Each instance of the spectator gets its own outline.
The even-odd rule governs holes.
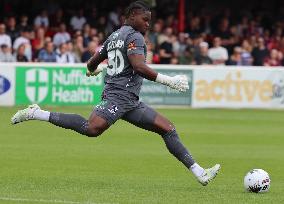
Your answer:
[[[158,34],[158,45],[160,45],[165,41],[170,39],[173,34],[173,29],[170,27],[166,27],[163,32],[163,34],[162,32],[159,36]]]
[[[92,41],[96,43],[97,45],[95,52],[98,52],[100,50],[101,46],[101,42],[99,38],[100,37],[94,36],[92,37]]]
[[[85,23],[83,27],[83,34],[82,32],[83,40],[83,46],[86,47],[87,47],[88,44],[91,40],[91,34],[94,35],[96,35],[96,33],[91,33],[91,28],[89,24],[87,23]],[[93,29],[92,32],[94,31]]]
[[[98,36],[98,30],[95,28],[90,28],[89,37],[89,41],[91,41],[91,40],[94,36]],[[87,47],[89,45],[87,44],[85,45],[84,43],[84,47]]]
[[[242,45],[241,49],[242,48],[241,60],[242,60],[241,64],[245,66],[249,66],[252,65],[253,59],[251,54],[252,48],[252,46],[250,44],[248,40],[243,40]]]
[[[25,56],[25,44],[22,44],[18,47],[17,52],[15,56],[17,62],[29,62],[28,58]]]
[[[153,57],[154,53],[153,52],[152,44],[153,43],[149,42],[147,44],[147,48],[146,63],[149,64],[153,64]]]
[[[240,23],[237,26],[237,28],[238,36],[243,37],[249,37],[248,33],[248,29],[249,25],[248,26],[249,20],[247,16],[243,16]]]
[[[178,60],[180,64],[188,64],[185,54],[186,52],[187,44],[186,42],[189,37],[190,36],[186,33],[181,32],[181,33],[178,34],[178,37],[179,47],[177,51]]]
[[[284,36],[283,36],[280,41],[279,46],[278,44],[279,50],[280,51],[284,54]]]
[[[49,27],[49,19],[47,11],[43,9],[37,17],[36,15],[36,18],[34,20],[34,25],[37,29],[37,27],[41,27],[45,28],[45,29]]]
[[[60,23],[59,30],[54,36],[53,41],[54,45],[57,47],[62,44],[67,42],[71,40],[70,34],[66,31],[66,27],[65,23]]]
[[[173,50],[172,40],[171,38],[167,36],[165,39],[165,40],[160,46],[159,54],[160,56],[160,63],[163,64],[170,64],[171,60],[171,59],[173,56],[174,55]]]
[[[153,49],[156,54],[158,51],[158,36],[161,35],[162,26],[161,23],[157,22],[156,22],[153,27],[153,29],[148,35],[148,37],[150,41],[153,46]]]
[[[52,42],[51,41],[47,41],[45,45],[44,49],[42,49],[39,53],[38,58],[39,62],[56,62],[56,54],[54,50],[54,46]]]
[[[39,51],[44,48],[45,38],[45,30],[42,28],[40,27],[36,29],[36,31],[34,39],[31,40],[32,49],[34,53],[34,57],[37,56]]]
[[[242,65],[242,59],[241,57],[242,51],[241,47],[235,47],[233,53],[230,57],[228,61],[225,63],[228,65],[238,65],[238,66]]]
[[[97,36],[93,36],[92,39],[93,41],[94,37],[97,37],[98,39],[98,44],[101,45],[105,40],[105,34],[103,32],[99,32]]]
[[[67,44],[65,43],[61,43],[63,44],[59,45],[58,49],[56,51],[56,62],[59,63],[74,63],[74,58],[72,59],[70,59],[70,57],[68,53],[67,52]]]
[[[97,27],[96,27],[98,32],[107,33],[106,29],[107,21],[105,16],[100,16],[98,19],[97,23]]]
[[[252,52],[253,60],[254,58],[253,65],[256,66],[263,66],[264,64],[264,60],[269,56],[269,52],[267,48],[266,48],[264,43],[264,39],[260,37],[259,39],[258,37],[257,43],[257,47],[254,48]]]
[[[84,16],[84,11],[83,9],[79,9],[79,10],[76,15],[73,16],[70,21],[70,24],[73,30],[82,30],[83,26],[86,22],[86,18]]]
[[[180,45],[181,47],[180,42],[178,39],[176,35],[172,35],[171,37],[171,41],[173,46],[173,54],[175,57],[179,57],[180,51]]]
[[[169,27],[165,28],[164,32],[161,36],[160,34],[160,38],[157,40],[161,42],[159,51],[160,61],[161,64],[170,64],[171,57],[173,57],[174,56],[172,40],[172,36],[173,32],[172,28]]]
[[[227,18],[222,18],[220,22],[217,30],[214,34],[216,36],[220,37],[222,42],[221,44],[225,47],[228,49],[227,47],[229,47],[231,46],[233,42],[232,41],[232,34],[230,30],[229,23],[229,19]]]
[[[176,57],[172,57],[170,60],[170,64],[174,64],[175,65],[179,64],[178,58]]]
[[[15,62],[15,58],[13,56],[11,52],[11,48],[8,47],[7,44],[3,44],[1,45],[0,56],[0,62]]]
[[[28,59],[28,61],[31,61],[32,57],[32,47],[30,42],[31,34],[29,29],[27,28],[26,28],[19,33],[21,33],[20,37],[18,37],[15,41],[13,45],[13,50],[16,51],[17,51],[20,45],[24,44],[25,46],[25,55]]]
[[[95,51],[97,48],[98,44],[96,42],[92,41],[90,41],[88,45],[88,49],[82,54],[81,61],[84,63],[88,61],[92,56],[95,52]]]
[[[50,26],[52,30],[56,30],[60,25],[62,23],[66,23],[66,21],[64,15],[64,11],[61,9],[57,9],[54,15],[52,16],[51,17],[50,22]]]
[[[82,35],[77,35],[74,40],[74,44],[73,49],[75,55],[75,59],[79,59],[80,62],[81,60],[82,55],[85,50],[85,49],[83,45],[83,39]]]
[[[200,18],[197,16],[195,16],[191,18],[189,22],[189,27],[187,28],[187,32],[189,35],[190,36],[193,38],[195,38],[199,36],[203,31],[201,27],[201,25]]]
[[[92,27],[96,27],[97,25],[98,14],[96,6],[95,8],[94,6],[91,10],[90,14],[87,19],[88,24]]]
[[[264,62],[264,66],[281,66],[281,62],[283,57],[279,52],[278,50],[274,49],[272,49],[270,53],[270,56],[265,59]]]
[[[108,17],[107,32],[107,33],[111,33],[115,30],[119,28],[120,24],[119,15],[121,14],[121,10],[118,6],[117,8],[109,13]]]
[[[19,30],[16,26],[16,18],[14,16],[10,16],[7,21],[7,33],[6,31],[7,35],[9,35],[11,37],[12,43],[14,42],[16,38],[20,36],[20,34]]]
[[[183,61],[180,63],[185,64],[196,64],[195,59],[196,52],[196,48],[193,42],[193,41],[189,36],[186,40],[186,47],[185,49]]]
[[[7,45],[8,48],[11,48],[12,45],[11,38],[10,36],[6,34],[6,25],[2,23],[0,25],[0,46],[4,44]]]
[[[178,33],[178,19],[174,16],[176,15],[170,14],[169,14],[165,20],[164,25],[166,27],[171,27],[173,29],[173,33],[176,34]]]
[[[213,63],[212,59],[208,56],[208,47],[209,47],[208,43],[203,41],[203,42],[200,43],[199,47],[200,51],[199,54],[196,55],[195,60],[195,61],[197,65],[204,65],[213,64]]]
[[[65,44],[67,44],[67,48],[65,49],[67,49],[67,53],[69,60],[70,63],[80,63],[81,61],[81,57],[77,56],[74,50],[74,47],[72,41],[70,41]]]
[[[20,18],[20,22],[18,28],[19,31],[30,29],[28,23],[28,16],[26,15],[22,15]]]
[[[196,64],[196,62],[194,60],[196,57],[200,52],[200,45],[204,40],[202,36],[198,36],[194,38],[193,38],[191,42],[191,46],[190,50],[191,48],[192,59],[190,64]]]
[[[213,41],[213,47],[209,49],[208,56],[213,60],[213,64],[216,65],[225,65],[225,61],[229,60],[228,59],[228,53],[227,49],[221,46],[221,41],[220,37],[215,37]]]

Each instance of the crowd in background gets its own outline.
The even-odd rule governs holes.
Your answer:
[[[186,12],[185,30],[179,33],[177,16],[174,12],[170,12],[165,16],[159,17],[157,10],[153,9],[153,16],[151,29],[145,36],[147,47],[147,62],[155,64],[181,64],[202,65],[206,64],[223,65],[229,65],[284,66],[284,21],[272,12],[262,11],[254,11],[234,12],[229,8],[222,8],[212,11],[209,5],[200,8],[194,12]],[[75,63],[86,62],[94,53],[98,51],[109,34],[121,26],[124,21],[123,8],[118,6],[103,13],[94,5],[88,9],[83,8],[70,10],[66,10],[57,6],[42,9],[33,16],[25,14],[16,15],[11,12],[2,18],[0,22],[0,62],[44,62]]]

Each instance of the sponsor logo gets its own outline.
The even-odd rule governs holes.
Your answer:
[[[284,74],[279,72],[276,72],[270,76],[270,80],[272,81],[272,98],[273,102],[279,105],[284,105]]]
[[[134,41],[132,42],[130,42],[127,48],[128,51],[135,50],[136,49],[136,45]]]
[[[43,101],[46,97],[48,93],[48,84],[49,76],[47,71],[42,69],[31,69],[26,72],[26,94],[29,99],[32,103],[39,103]]]
[[[108,110],[111,114],[115,115],[118,110],[118,107],[115,105],[111,105],[110,109],[109,107]]]
[[[10,89],[11,85],[10,81],[6,78],[4,76],[0,75],[0,95],[4,94],[6,92]]]
[[[58,68],[48,67],[28,68],[22,67],[17,70],[16,91],[17,95],[16,100],[16,104],[28,104],[32,103],[49,104],[89,104],[98,102],[100,99],[100,95],[103,85],[103,80],[102,76],[95,77],[89,78],[85,76],[85,68]]]
[[[254,101],[258,97],[260,101],[265,102],[271,101],[272,95],[272,82],[269,80],[247,79],[244,79],[241,72],[237,71],[238,72],[233,72],[229,73],[222,79],[217,79],[210,81],[203,79],[197,81],[196,84],[195,98],[199,101],[219,101],[223,100],[233,102],[241,102],[245,101],[250,102]]]

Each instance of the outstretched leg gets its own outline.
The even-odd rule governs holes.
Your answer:
[[[217,174],[220,168],[220,165],[216,165],[209,169],[204,169],[197,164],[180,140],[178,135],[173,124],[167,119],[163,116],[142,102],[137,109],[130,111],[124,115],[123,119],[141,128],[157,133],[162,136],[168,150],[173,155],[180,161],[189,169],[191,170],[198,180],[202,185],[207,185]]]
[[[31,120],[37,120],[46,121],[63,128],[73,130],[83,135],[90,137],[97,137],[107,129],[109,125],[105,119],[99,116],[94,112],[92,114],[88,120],[77,114],[68,114],[64,113],[52,112],[41,110],[38,105],[34,104],[25,109],[19,111],[13,116],[11,120],[12,124],[16,124],[24,121]]]

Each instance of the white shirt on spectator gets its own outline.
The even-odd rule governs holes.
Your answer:
[[[63,54],[62,54],[58,52],[56,54],[56,62],[61,63],[75,63],[75,59],[73,55],[71,53],[67,52]]]
[[[21,44],[25,44],[25,54],[29,61],[31,61],[32,57],[32,47],[30,43],[30,40],[22,36],[21,36],[17,38],[16,39],[13,45],[13,49],[16,51]]]
[[[0,51],[0,62],[15,62],[16,60],[14,56],[10,53],[4,53]]]
[[[10,49],[12,45],[11,41],[11,37],[9,35],[5,34],[0,34],[0,47],[2,44],[6,44]]]
[[[58,47],[60,44],[65,43],[69,41],[70,41],[71,38],[69,33],[67,32],[59,32],[57,33],[56,33],[53,39],[53,41],[54,45]]]
[[[226,60],[224,61],[228,60],[228,52],[226,48],[219,46],[221,47],[214,47],[210,48],[208,52],[208,56],[214,61],[215,60]],[[224,65],[224,63],[220,63],[222,64],[218,64],[220,65]]]
[[[43,17],[39,15],[39,16],[36,17],[34,21],[34,25],[37,26],[41,26],[48,27],[49,25],[49,21],[48,17]]]
[[[73,30],[82,30],[83,26],[86,22],[86,18],[84,16],[80,17],[76,16],[73,16],[70,21],[70,25],[72,26]]]

